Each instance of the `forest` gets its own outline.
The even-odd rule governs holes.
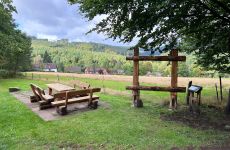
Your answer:
[[[76,66],[81,67],[83,72],[84,68],[89,67],[94,67],[103,68],[107,69],[111,71],[116,70],[124,70],[125,75],[131,75],[133,70],[132,66],[132,62],[125,60],[125,55],[132,55],[132,50],[128,47],[123,47],[106,45],[97,43],[75,42],[69,42],[68,40],[64,39],[56,41],[49,41],[46,39],[37,39],[33,38],[32,42],[33,52],[32,51],[33,64],[35,64],[51,62],[56,64],[59,72],[64,72],[64,67],[72,66]],[[187,61],[179,63],[179,76],[186,77],[190,76],[193,77],[199,77],[203,76],[208,77],[213,77],[218,76],[218,72],[212,71],[207,71],[203,68],[195,63],[195,55],[182,53],[180,55],[187,55]],[[170,75],[170,64],[167,62],[140,62],[140,74],[143,75],[168,76]],[[142,48],[141,55],[148,55],[149,53],[144,51]],[[46,56],[47,54],[51,59],[47,61]],[[163,53],[162,55],[167,55],[167,53]]]

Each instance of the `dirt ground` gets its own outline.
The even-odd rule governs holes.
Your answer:
[[[62,73],[44,72],[33,72],[34,74],[49,75],[55,75],[71,77],[87,78],[98,79],[102,80],[104,77],[104,80],[123,81],[126,82],[132,82],[132,76],[116,75],[107,75],[89,74],[85,74],[67,73]],[[216,82],[219,86],[219,79],[217,78],[206,78],[188,77],[179,77],[178,80],[178,86],[187,86],[187,85],[189,81],[193,81],[193,84],[204,86],[209,86],[214,87]],[[169,77],[162,77],[144,76],[140,76],[140,82],[144,83],[157,84],[165,86],[170,86],[171,78]],[[224,87],[226,88],[230,88],[230,78],[223,78],[222,81]]]
[[[224,110],[216,107],[211,106],[206,107],[206,105],[200,107],[201,109],[201,114],[195,114],[190,112],[187,107],[184,106],[175,111],[170,114],[161,114],[161,119],[163,120],[177,122],[187,125],[193,128],[197,128],[203,130],[213,129],[223,131],[229,131],[230,133],[230,118],[229,116],[224,114]]]

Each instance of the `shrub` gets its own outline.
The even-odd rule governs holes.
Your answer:
[[[0,78],[5,78],[9,77],[9,71],[2,69],[0,71]]]

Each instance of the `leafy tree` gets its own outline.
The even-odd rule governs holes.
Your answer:
[[[12,17],[12,13],[17,11],[16,10],[12,5],[12,1],[10,0],[2,0],[4,1],[0,1],[0,49],[0,64],[1,68],[7,70],[10,74],[15,75],[18,70],[25,70],[30,68],[31,66],[31,50],[32,52],[31,46],[31,42],[30,38],[20,31],[21,30],[16,29],[16,26]]]
[[[152,63],[150,62],[141,62],[140,65],[140,69],[139,67],[140,71],[139,70],[140,74],[141,75],[145,75],[149,72],[152,72]]]
[[[42,59],[41,55],[36,55],[38,56],[34,56],[33,61],[34,64],[42,64]]]
[[[185,77],[189,76],[189,67],[185,64],[187,63],[179,63],[179,70],[178,68],[179,71],[178,72],[179,76]]]
[[[126,62],[123,67],[123,69],[125,72],[125,74],[130,75],[133,73],[133,64],[130,62]]]
[[[36,40],[32,40],[33,52],[34,59],[34,63],[38,64],[42,61],[45,51],[51,56],[53,62],[59,66],[60,63],[63,63],[64,66],[81,66],[83,69],[87,67],[94,67],[92,66],[106,68],[110,70],[116,70],[120,69],[124,70],[126,74],[132,74],[133,65],[132,61],[126,61],[124,56],[120,55],[117,53],[107,51],[104,49],[100,49],[100,45],[97,50],[96,48],[93,52],[89,50],[90,46],[85,47],[84,51],[80,48],[76,48],[76,44],[77,45],[84,48],[85,43],[79,44],[81,43],[72,43],[64,44],[60,47],[56,47],[50,46],[55,44],[55,42],[46,41],[38,39]],[[168,62],[155,62],[153,63],[149,62],[145,62],[143,66],[140,62],[140,72],[143,76],[149,71],[156,75],[170,76],[171,72],[171,65],[167,66]],[[183,63],[179,63],[179,70],[180,76],[205,76],[208,74],[204,74],[204,70],[198,65],[194,64],[194,55],[187,55],[186,65],[182,65]],[[92,62],[95,61],[95,64]],[[70,61],[68,61],[71,60],[71,64]]]
[[[58,66],[58,72],[64,72],[65,68],[64,70],[64,64],[63,63],[59,63]]]
[[[52,61],[51,57],[47,51],[46,50],[43,56],[43,63],[52,63]]]
[[[119,38],[121,42],[130,42],[137,38],[138,42],[135,46],[146,48],[158,48],[155,50],[162,48],[166,51],[179,46],[181,41],[187,44],[183,45],[183,47],[188,52],[195,52],[198,59],[198,63],[207,68],[214,69],[223,72],[230,72],[230,13],[230,0],[127,0],[123,1],[113,0],[67,0],[72,4],[79,4],[81,12],[90,20],[94,19],[97,15],[105,15],[104,19],[95,25],[96,26],[88,32],[96,31],[99,33],[105,33],[110,38],[116,39]]]

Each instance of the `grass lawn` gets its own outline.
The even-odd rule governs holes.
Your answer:
[[[73,80],[77,80],[88,83],[93,86],[103,88],[110,89],[118,91],[124,91],[131,94],[131,91],[126,91],[125,89],[125,87],[132,84],[133,83],[120,81],[105,80],[101,80],[89,78],[69,77],[63,76],[59,76],[59,80],[65,82],[69,83],[71,84]],[[160,102],[163,100],[168,100],[170,95],[170,93],[166,92],[161,92],[145,91],[141,91],[141,96],[143,100],[148,101]],[[214,86],[212,87],[205,85],[204,86],[201,94],[205,96],[204,97],[202,96],[202,101],[210,103],[215,103],[216,101],[216,94]],[[51,81],[57,81],[57,77],[55,74],[51,75],[44,75],[42,74],[38,75],[34,74],[33,77],[33,79],[37,80],[41,79]],[[178,95],[178,99],[179,103],[185,103],[185,97],[186,97],[185,93],[179,93]],[[228,90],[230,87],[225,87],[225,85],[223,82],[223,94],[225,98],[227,98],[228,92]],[[158,86],[162,86],[160,82],[156,84],[155,85],[146,83],[140,83],[141,85]],[[31,79],[31,73],[26,73],[27,78]]]
[[[65,117],[64,119],[46,122],[41,119],[22,103],[9,94],[8,88],[12,86],[17,86],[24,90],[30,90],[29,85],[32,82],[46,88],[44,81],[20,79],[8,79],[6,80],[0,80],[0,108],[0,126],[1,130],[0,135],[0,149],[54,149],[65,148],[74,149],[78,148],[83,149],[167,149],[174,147],[184,148],[190,146],[198,147],[203,146],[219,146],[229,141],[230,136],[230,132],[210,129],[204,130],[190,127],[182,123],[178,123],[173,121],[165,121],[161,119],[161,114],[172,114],[173,112],[168,110],[168,108],[157,103],[170,94],[161,92],[153,94],[146,92],[146,94],[157,101],[146,100],[144,103],[145,108],[137,109],[131,107],[131,100],[126,96],[117,96],[105,94],[99,94],[100,100],[109,104],[110,108],[101,108],[75,115]],[[113,89],[120,90],[124,90],[123,85],[124,87],[127,83],[118,83],[114,81],[106,81],[107,86]],[[94,81],[93,79],[89,79],[92,85],[96,87],[99,81]],[[212,91],[208,89],[203,95],[208,95],[212,93]],[[181,102],[184,95],[181,93]],[[212,115],[213,111],[209,113]]]

